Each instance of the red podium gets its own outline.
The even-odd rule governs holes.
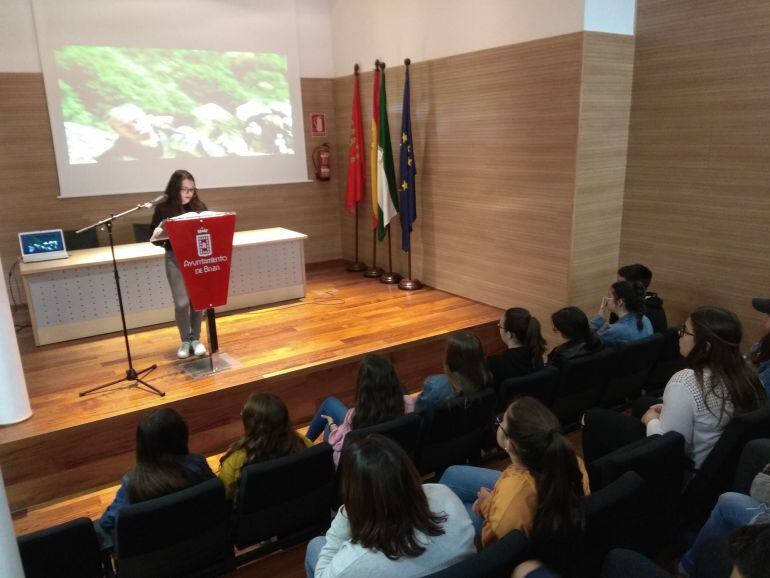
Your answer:
[[[227,304],[232,256],[232,249],[235,226],[235,213],[195,215],[187,214],[180,218],[169,219],[164,222],[164,227],[167,233],[183,277],[192,306],[197,311],[206,311],[210,353],[207,359],[190,362],[185,370],[194,377],[226,369],[232,366],[231,362],[218,353],[218,344],[214,308]]]

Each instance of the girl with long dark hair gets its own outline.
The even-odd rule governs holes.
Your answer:
[[[520,530],[529,535],[536,547],[535,556],[566,575],[578,552],[584,524],[584,496],[589,493],[588,478],[581,460],[577,457],[571,444],[561,432],[559,421],[551,411],[535,398],[523,397],[513,401],[497,424],[497,443],[510,457],[512,464],[502,472],[473,466],[450,466],[442,476],[441,482],[453,490],[464,503],[481,538],[482,546],[486,547],[513,530]]]
[[[248,399],[241,413],[244,431],[243,436],[232,444],[220,460],[220,469],[218,476],[225,486],[227,500],[233,500],[237,497],[238,487],[242,469],[248,465],[266,461],[300,451],[306,447],[301,438],[293,429],[286,406],[279,396],[268,393],[254,393]]]
[[[153,242],[165,249],[165,268],[174,303],[176,325],[180,335],[181,343],[177,350],[177,357],[181,359],[189,357],[191,353],[197,356],[206,355],[207,349],[200,341],[200,335],[202,319],[202,312],[194,310],[189,299],[184,281],[169,240]],[[171,176],[165,189],[166,201],[156,206],[150,227],[154,230],[165,220],[191,211],[198,212],[206,210],[206,205],[200,200],[193,176],[187,170],[176,170]]]
[[[501,355],[489,357],[489,365],[493,378],[494,386],[497,390],[501,383],[506,379],[525,375],[542,368],[544,364],[543,359],[546,347],[546,342],[542,335],[540,321],[525,308],[508,308],[501,317],[498,326],[501,339],[506,346],[505,352]]]
[[[603,348],[602,341],[590,327],[587,316],[582,310],[573,306],[560,309],[552,314],[553,327],[566,341],[553,349],[548,356],[548,364],[560,367],[566,360],[598,352]]]
[[[653,334],[651,322],[645,315],[644,286],[638,282],[619,281],[611,285],[609,295],[603,298],[597,315],[590,322],[591,327],[601,338],[605,345],[638,340],[649,336]],[[619,318],[616,322],[609,324],[607,319],[612,312]]]
[[[679,348],[682,355],[687,358],[690,367],[674,374],[666,386],[661,404],[652,399],[640,400],[636,407],[649,407],[640,419],[597,408],[586,413],[583,440],[584,455],[589,462],[644,436],[676,431],[684,436],[686,453],[697,471],[734,415],[758,409],[767,403],[767,395],[755,371],[742,357],[740,347],[742,336],[741,323],[734,313],[719,307],[701,307],[693,311],[679,332]]]
[[[133,469],[123,477],[120,487],[114,500],[99,520],[99,528],[109,535],[114,529],[117,516],[120,510],[127,505],[141,502],[169,494],[215,477],[203,456],[188,453],[188,428],[180,414],[171,408],[162,408],[153,411],[143,417],[137,426],[136,437],[136,463]]]
[[[374,354],[368,354],[362,360],[358,371],[355,408],[349,408],[335,397],[327,397],[317,411],[306,433],[307,438],[313,442],[323,431],[325,440],[333,447],[335,464],[339,464],[339,458],[346,435],[349,431],[383,423],[414,411],[415,401],[411,396],[407,395],[397,376],[394,368],[387,358]]]
[[[473,527],[462,503],[449,489],[438,484],[421,484],[420,476],[410,459],[396,443],[382,435],[373,434],[353,441],[343,450],[340,491],[343,504],[324,537],[315,538],[308,545],[306,556],[307,576],[318,578],[337,576],[368,576],[406,578],[426,575],[451,565],[475,554]]]
[[[492,377],[488,370],[482,345],[478,337],[473,332],[459,332],[450,336],[447,342],[444,366],[445,373],[431,376],[426,379],[422,390],[416,401],[416,411],[424,411],[438,404],[452,400],[460,396],[467,396],[485,387],[491,383]]]

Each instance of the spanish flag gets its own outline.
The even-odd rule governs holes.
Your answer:
[[[377,231],[378,238],[381,242],[386,234],[389,223],[398,213],[398,198],[387,114],[386,87],[384,69],[384,65],[380,79],[378,107],[379,111],[379,134],[377,154],[377,204],[378,208]]]
[[[377,229],[378,223],[378,205],[377,172],[378,138],[379,106],[378,107],[380,73],[378,60],[375,64],[373,87],[372,115],[371,124],[370,163],[370,176],[373,218],[373,229]]]

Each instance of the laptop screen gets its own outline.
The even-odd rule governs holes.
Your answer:
[[[53,230],[19,233],[19,242],[23,261],[27,262],[61,258],[65,258],[68,256],[66,250],[63,233],[61,229]]]

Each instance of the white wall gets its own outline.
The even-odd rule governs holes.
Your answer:
[[[353,63],[357,62],[366,70],[372,70],[374,61],[378,58],[393,66],[400,65],[407,56],[416,62],[580,31],[583,27],[584,0],[390,0],[386,1],[366,0],[331,0],[331,27],[333,31],[333,47],[336,76],[352,74]]]
[[[585,0],[585,11],[584,26],[585,30],[631,35],[635,34],[635,16],[636,0]]]
[[[329,78],[333,76],[330,12],[329,0],[295,0],[296,4],[299,52],[300,76],[304,78]],[[37,48],[31,4],[31,0],[0,0],[0,72],[42,72]]]

